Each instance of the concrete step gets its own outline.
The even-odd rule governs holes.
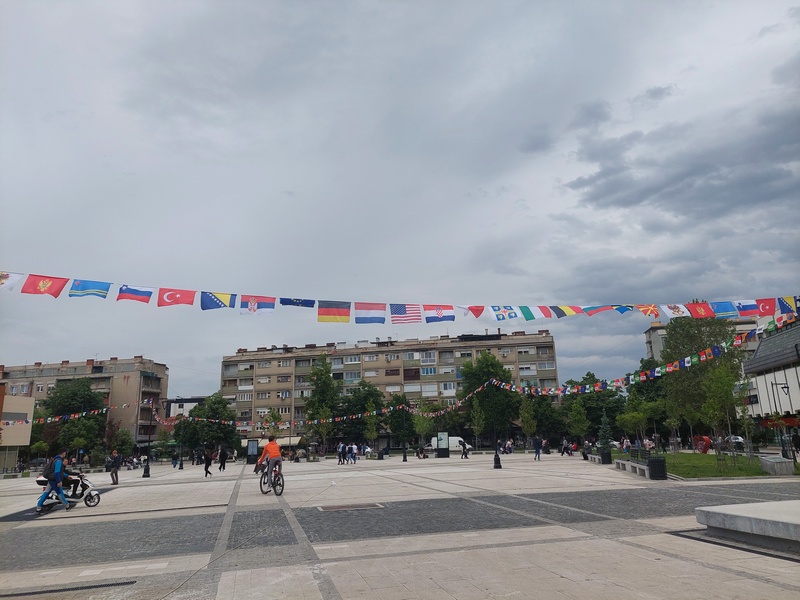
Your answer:
[[[795,501],[785,501],[703,507],[695,508],[697,522],[707,526],[709,535],[741,541],[749,544],[800,554],[800,500]]]

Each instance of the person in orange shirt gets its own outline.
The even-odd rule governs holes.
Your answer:
[[[282,473],[282,460],[280,447],[275,440],[275,436],[271,435],[258,461],[259,465],[263,464],[266,459],[267,461],[267,470],[270,486],[268,492],[272,490],[272,472],[277,464],[279,473]]]

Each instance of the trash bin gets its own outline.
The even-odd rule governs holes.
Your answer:
[[[651,457],[647,459],[647,465],[649,469],[650,480],[667,480],[666,461],[666,457]]]
[[[608,464],[612,464],[612,455],[610,450],[601,450],[599,454],[600,456],[601,464],[608,465]]]
[[[377,459],[379,460],[383,460],[384,458],[384,452],[382,451],[378,451],[377,454]]]

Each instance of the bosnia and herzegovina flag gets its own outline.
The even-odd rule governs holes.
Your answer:
[[[216,293],[201,291],[201,310],[208,310],[222,308],[233,308],[236,304],[236,294],[230,294]]]
[[[350,318],[351,302],[329,301],[320,300],[317,302],[318,308],[318,322],[335,322],[350,323]]]
[[[101,282],[82,279],[74,279],[68,294],[69,297],[80,297],[93,296],[102,298],[106,298],[110,288],[111,284],[110,282]]]

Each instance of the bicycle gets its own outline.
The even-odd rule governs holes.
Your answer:
[[[272,471],[273,479],[271,488],[274,492],[276,496],[282,495],[284,488],[284,478],[277,465],[276,464]],[[266,468],[263,468],[260,480],[260,489],[262,494],[266,494],[270,491],[269,474]]]

